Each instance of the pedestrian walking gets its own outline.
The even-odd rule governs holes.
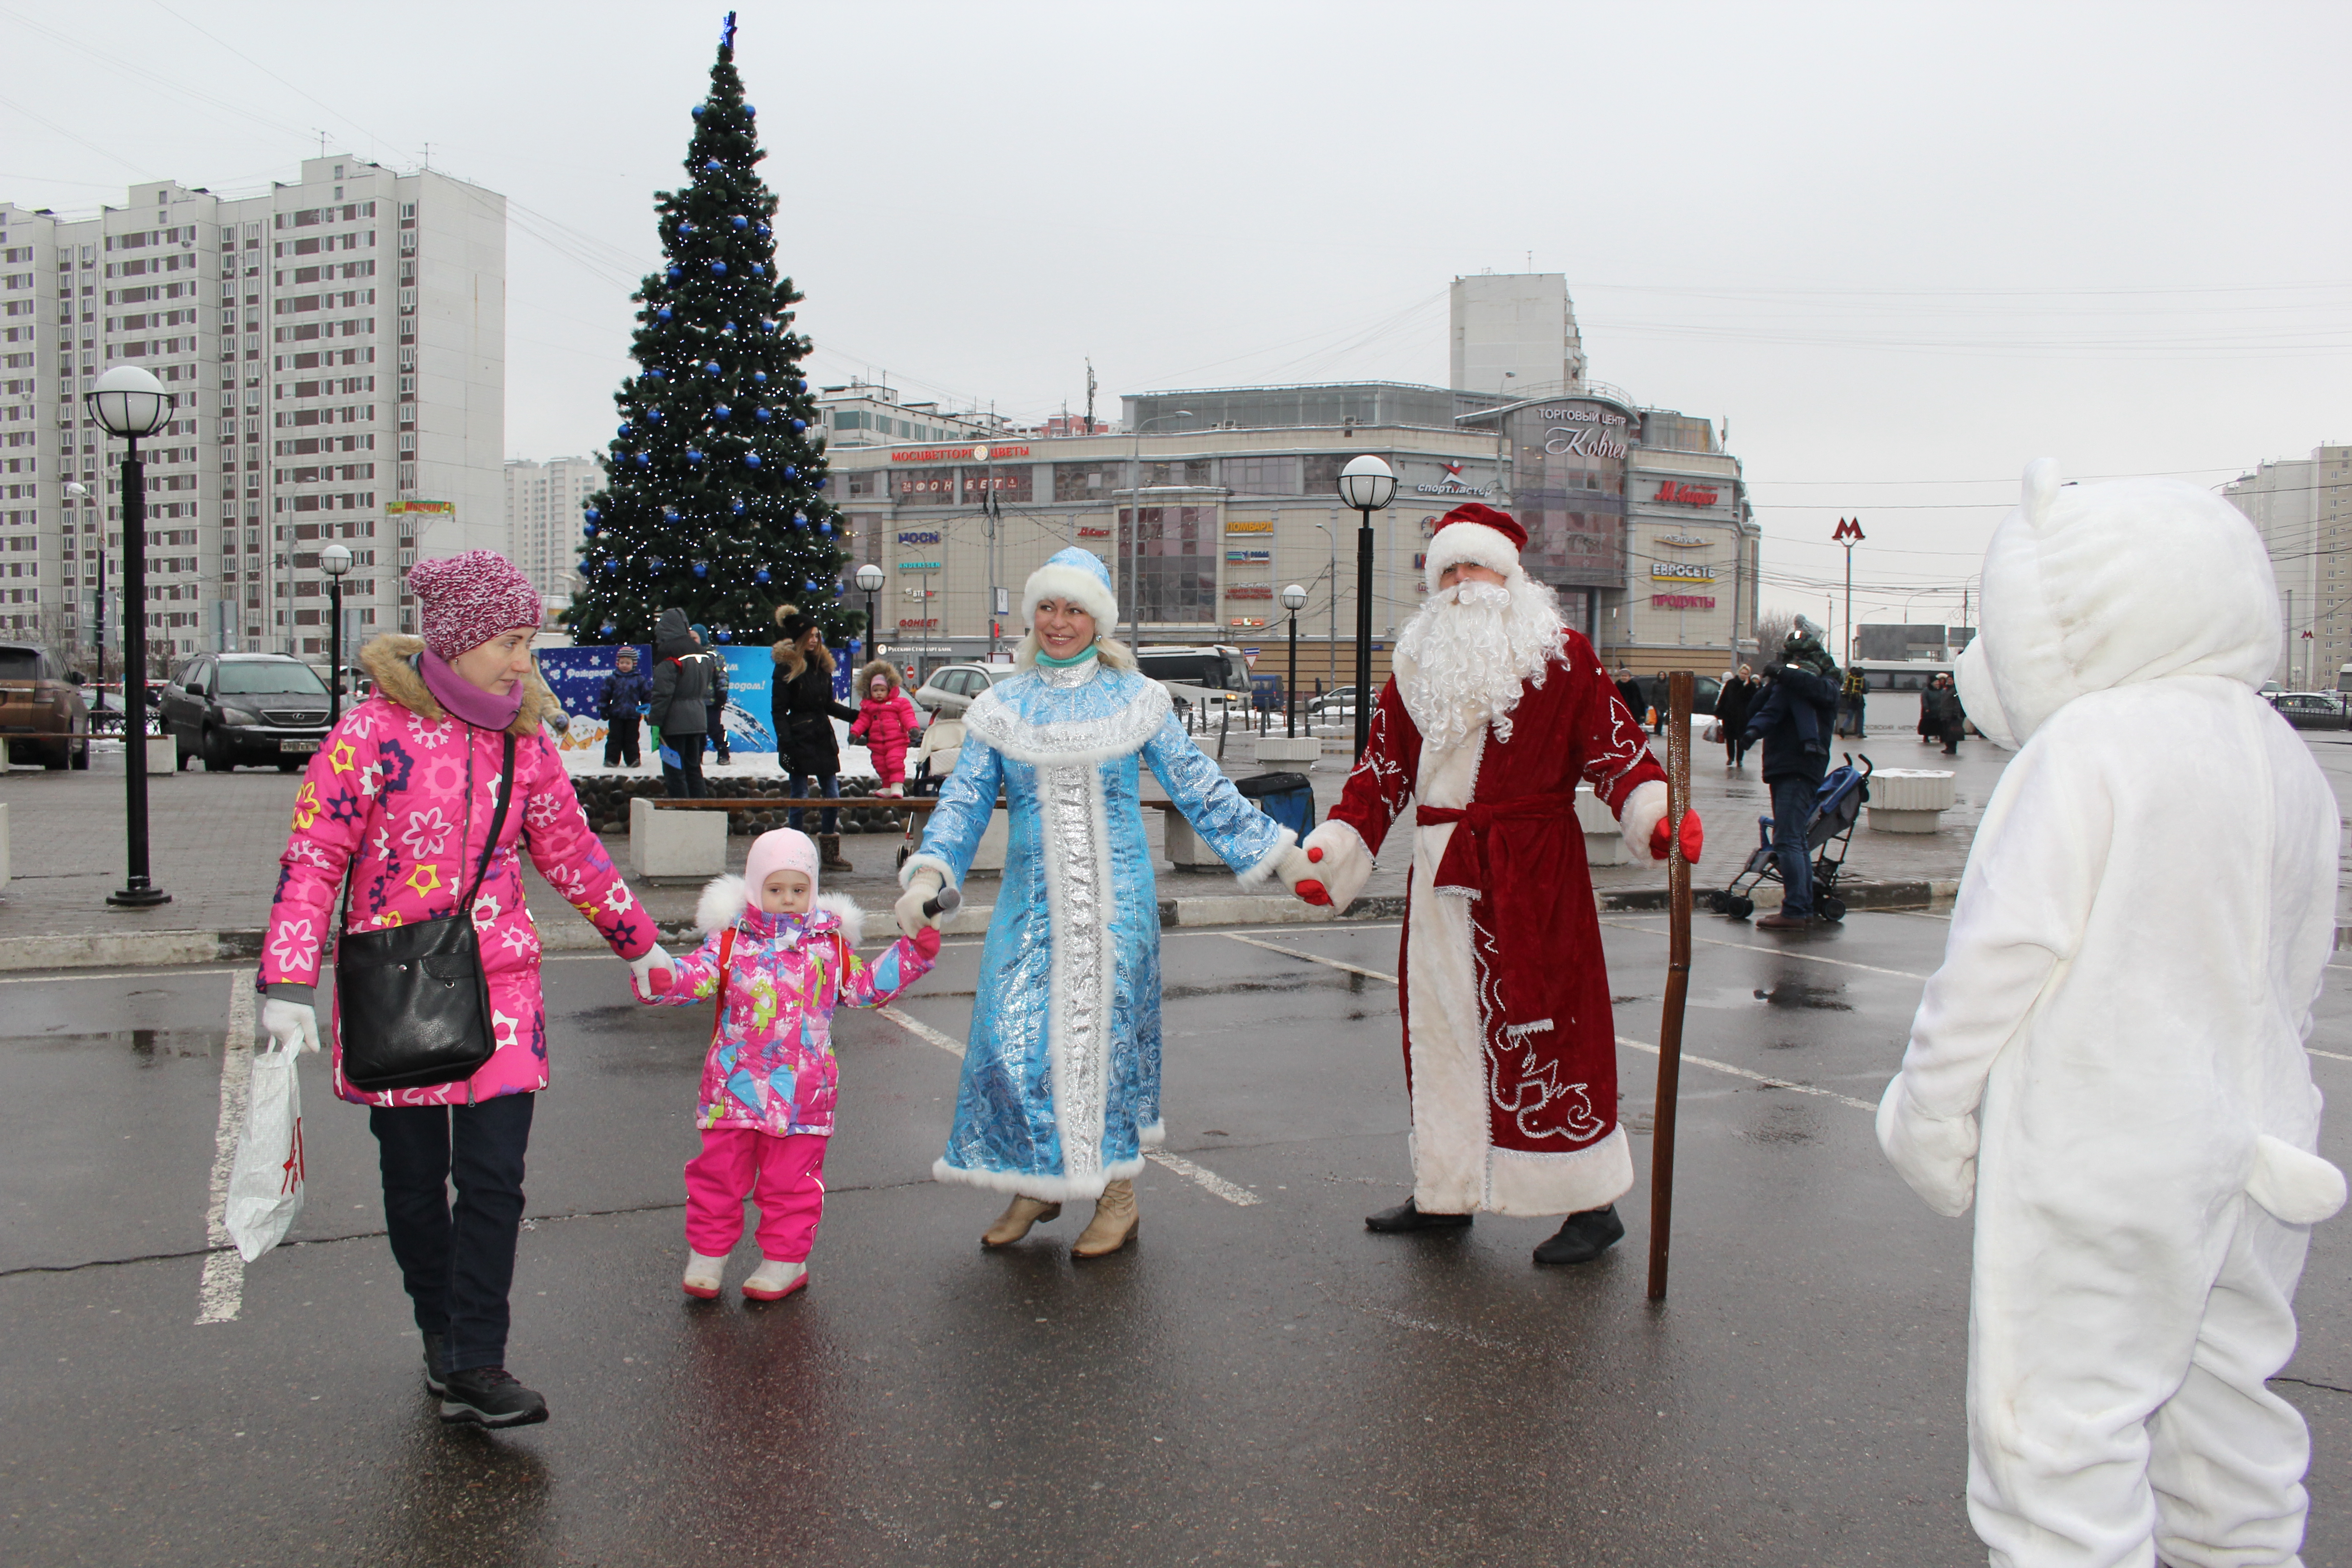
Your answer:
[[[853,899],[819,893],[820,858],[816,845],[801,832],[779,828],[753,841],[742,877],[721,876],[707,885],[697,917],[706,939],[695,952],[677,960],[667,990],[638,990],[640,1001],[684,1006],[717,997],[716,1019],[703,1069],[696,1118],[702,1151],[685,1166],[688,1253],[681,1284],[687,1295],[708,1300],[719,1295],[725,1264],[744,1229],[746,1201],[758,1204],[760,1266],[741,1285],[742,1295],[755,1300],[780,1300],[808,1285],[806,1264],[824,1210],[824,1161],[836,1115],[838,1068],[829,1040],[835,1008],[886,1006],[930,969],[941,943],[938,929],[927,926],[898,941],[870,964],[857,955],[865,918]]]
[[[1633,675],[1629,665],[1621,662],[1616,672],[1614,684],[1619,695],[1637,725],[1646,725],[1648,721],[1649,701],[1641,683]]]
[[[901,690],[897,669],[886,659],[875,659],[861,668],[858,675],[863,690],[862,705],[849,731],[852,739],[865,744],[872,757],[878,780],[877,794],[894,796],[903,794],[909,742],[921,728],[919,717],[910,699]]]
[[[2233,506],[2200,488],[2164,479],[2063,487],[2054,462],[2029,467],[2021,506],[1997,528],[1984,561],[1981,632],[1958,660],[1958,687],[1982,736],[2018,752],[1987,802],[1951,913],[1945,960],[1924,989],[1899,1076],[1887,1087],[1875,1120],[1882,1148],[1908,1184],[1941,1215],[1975,1215],[1966,1391],[1968,1515],[1996,1564],[2293,1564],[2303,1561],[2311,1434],[2278,1377],[2298,1349],[2294,1299],[2316,1226],[2344,1205],[2346,1176],[2320,1154],[2323,1102],[2306,1044],[2336,937],[2338,806],[2326,773],[2258,695],[2282,647],[2278,590],[2262,538]]]
[[[702,770],[704,738],[708,722],[708,664],[683,609],[673,607],[662,610],[656,624],[655,669],[649,703],[649,719],[657,731],[666,791],[670,798],[708,798]]]
[[[377,689],[341,719],[310,762],[299,788],[260,962],[261,1026],[281,1049],[319,1048],[314,997],[326,931],[341,931],[333,1039],[334,1093],[366,1107],[377,1143],[387,1233],[424,1342],[425,1379],[445,1422],[506,1427],[545,1420],[546,1401],[506,1371],[509,1291],[524,1199],[522,1179],[537,1092],[548,1085],[551,1051],[541,987],[541,941],[526,903],[520,850],[646,983],[669,965],[654,929],[584,817],[556,746],[541,726],[555,700],[531,669],[530,646],[541,615],[538,592],[509,562],[488,550],[419,563],[408,575],[424,637],[381,636],[362,653]],[[374,1092],[347,1079],[344,997],[361,936],[455,919],[474,934],[495,1048],[468,1076]],[[434,1019],[374,1018],[371,1032],[429,1026]]]
[[[597,710],[607,727],[603,765],[609,769],[623,766],[635,769],[641,765],[639,732],[644,710],[651,696],[650,684],[638,670],[635,648],[623,644],[615,652],[615,670],[604,679],[599,689]]]
[[[1552,590],[1531,579],[1518,559],[1528,537],[1510,513],[1474,502],[1447,512],[1427,545],[1425,600],[1397,639],[1393,675],[1381,692],[1367,748],[1328,819],[1306,840],[1313,868],[1294,890],[1342,910],[1366,884],[1381,844],[1398,822],[1409,825],[1412,869],[1400,963],[1405,984],[1404,1051],[1412,1123],[1412,1192],[1404,1203],[1366,1217],[1367,1228],[1383,1234],[1462,1230],[1481,1212],[1562,1220],[1532,1254],[1537,1265],[1573,1265],[1595,1258],[1625,1233],[1612,1205],[1634,1181],[1629,1137],[1617,1119],[1616,1039],[1595,903],[1573,802],[1582,784],[1618,816],[1627,845],[1644,858],[1667,857],[1667,780],[1586,638],[1564,626]],[[1704,847],[1698,815],[1684,815],[1682,849],[1695,862]]]
[[[1743,764],[1748,744],[1745,735],[1746,721],[1759,696],[1759,688],[1748,666],[1742,663],[1736,671],[1726,674],[1716,700],[1716,711],[1727,753],[1727,766],[1735,769]]]
[[[1826,774],[1839,687],[1833,668],[1825,675],[1817,668],[1817,641],[1811,651],[1801,646],[1806,635],[1801,629],[1789,637],[1780,662],[1768,671],[1765,694],[1747,722],[1746,737],[1764,743],[1762,775],[1771,792],[1774,813],[1773,837],[1784,886],[1780,910],[1754,922],[1760,931],[1805,929],[1812,915],[1811,852],[1807,829],[1819,787]]]
[[[1930,739],[1941,739],[1946,755],[1955,755],[1965,732],[1965,712],[1951,676],[1938,674],[1923,698],[1923,708]]]
[[[691,627],[701,648],[709,687],[706,698],[706,743],[714,762],[724,765],[732,760],[725,722],[725,713],[729,699],[728,671],[723,654],[715,643],[707,626],[698,623]]]
[[[1868,687],[1866,675],[1858,668],[1850,668],[1845,675],[1843,686],[1839,733],[1859,739],[1865,737],[1864,719]]]
[[[790,795],[794,798],[839,797],[839,749],[832,722],[855,721],[857,713],[835,699],[833,684],[835,661],[814,620],[788,604],[774,612],[781,634],[771,653],[776,668],[772,680],[772,716]],[[824,871],[845,872],[855,869],[840,852],[837,807],[824,807],[817,837]],[[796,829],[803,826],[804,809],[795,807],[788,813],[787,825]]]
[[[1062,549],[1025,582],[1021,607],[1032,625],[1014,655],[1019,671],[971,701],[958,767],[942,789],[919,848],[901,868],[897,920],[907,933],[940,921],[935,900],[944,887],[961,885],[1002,792],[1008,805],[1006,856],[980,963],[977,991],[950,1131],[934,1178],[1002,1191],[1012,1202],[981,1239],[990,1248],[1016,1242],[1074,1198],[1096,1198],[1095,1215],[1072,1250],[1080,1259],[1104,1256],[1128,1246],[1139,1225],[1133,1187],[1146,1148],[1160,1141],[1160,922],[1155,884],[1138,792],[1140,767],[1149,765],[1177,809],[1246,886],[1279,872],[1289,885],[1307,864],[1292,834],[1244,798],[1175,720],[1167,687],[1139,673],[1132,653],[1106,635],[1119,620],[1107,567],[1089,551]]]

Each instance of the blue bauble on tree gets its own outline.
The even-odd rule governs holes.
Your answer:
[[[621,563],[616,558],[609,558],[603,563],[603,570],[608,574],[618,572]]]
[[[804,531],[808,525],[808,520],[804,514],[795,511],[791,520],[791,526],[796,531]]]
[[[713,276],[724,277],[728,270],[727,264],[722,260],[713,259],[709,266]]]
[[[703,166],[705,173],[718,173],[722,170],[723,164],[719,159],[708,159]]]
[[[681,236],[690,236],[696,232],[696,226],[689,221],[680,219],[678,226],[678,231]]]
[[[686,457],[689,463],[699,465],[704,459],[704,455],[699,449],[689,447],[686,453]]]
[[[749,268],[752,276],[760,277],[764,275],[763,264],[753,262]]]
[[[673,311],[669,306],[661,306],[656,312],[657,321],[666,322],[673,320]]]
[[[721,374],[721,366],[715,359],[706,363],[703,367],[707,374],[715,375]]]
[[[583,515],[586,521],[593,523],[601,521],[602,515],[601,510],[593,506],[590,506],[584,510]]]
[[[722,644],[731,643],[732,638],[730,629],[721,626],[715,631],[716,639]]]
[[[804,432],[807,427],[806,421],[796,418],[792,421],[792,426],[795,433]],[[765,416],[764,409],[761,416]]]
[[[788,465],[783,470],[783,477],[787,481],[798,478],[798,471],[795,467]]]
[[[653,557],[648,560],[647,564],[649,570],[657,573],[664,569],[665,563],[662,558]]]
[[[698,578],[707,578],[709,571],[708,562],[698,561],[693,563],[693,574]]]
[[[731,226],[738,231],[743,230],[748,226],[749,219],[743,216],[738,215],[731,219]]]
[[[627,438],[632,433],[633,426],[624,423],[617,427],[616,434],[620,438]]]
[[[755,410],[754,417],[757,422],[763,424],[771,422],[772,416],[771,411],[765,407],[761,407]]]
[[[658,424],[664,416],[662,411],[657,408],[649,408],[643,412],[642,416],[649,423]],[[652,374],[657,376],[661,374],[657,371]]]
[[[666,269],[665,275],[668,282],[675,283],[681,281],[683,277],[682,268],[675,264],[671,264]]]
[[[765,585],[770,583],[772,574],[767,568],[762,567],[754,574],[754,581],[761,585]]]
[[[716,405],[713,412],[716,419],[722,421],[731,418],[732,414],[731,405],[722,403]]]
[[[647,454],[641,452],[634,455],[633,461],[637,468],[649,468],[651,459]]]
[[[755,118],[757,113],[756,108],[747,103],[744,107],[744,111],[747,118]]]
[[[835,531],[834,526],[829,521],[820,522],[818,530],[821,535],[827,537],[832,536]]]
[[[765,384],[768,379],[766,373],[762,371],[755,371],[751,378],[755,384]]]
[[[757,233],[760,237],[764,238],[772,237],[772,232],[770,224],[762,222],[757,226]]]
[[[740,497],[732,501],[730,509],[731,514],[739,517],[744,515],[748,509],[746,503]]]
[[[746,467],[756,469],[761,466],[761,458],[756,451],[748,451],[744,454],[743,460]]]
[[[707,105],[698,103],[690,110],[692,118],[698,120],[704,117],[707,112]],[[609,623],[605,629],[608,631],[612,629]]]
[[[663,517],[666,523],[675,524],[679,520],[679,512],[674,508],[666,506],[663,510]]]

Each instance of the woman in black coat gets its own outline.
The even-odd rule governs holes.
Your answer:
[[[1736,674],[1723,682],[1717,697],[1715,713],[1722,727],[1723,742],[1727,750],[1727,767],[1741,766],[1748,742],[1743,738],[1747,719],[1753,710],[1757,696],[1757,685],[1747,665],[1741,665]]]
[[[834,661],[815,622],[791,605],[782,605],[775,613],[782,633],[772,650],[775,667],[772,679],[772,720],[789,794],[795,798],[811,797],[806,787],[814,778],[819,795],[839,798],[839,754],[832,720],[855,721],[856,711],[835,700],[833,690]],[[855,868],[840,855],[837,809],[824,810],[818,839],[824,871],[845,871]],[[800,830],[804,812],[796,808],[789,814],[788,826]]]

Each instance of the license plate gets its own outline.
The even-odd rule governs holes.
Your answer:
[[[319,751],[320,742],[313,740],[289,740],[279,742],[281,753],[310,753]]]

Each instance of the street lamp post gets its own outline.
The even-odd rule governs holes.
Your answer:
[[[1288,613],[1288,672],[1286,684],[1286,738],[1295,738],[1297,731],[1297,613],[1307,603],[1308,595],[1304,586],[1293,583],[1281,591],[1281,602]]]
[[[168,902],[172,897],[151,884],[146,761],[145,513],[143,468],[136,441],[161,429],[173,413],[173,400],[152,374],[135,366],[115,365],[100,377],[85,395],[91,416],[109,434],[128,443],[121,471],[123,578],[124,748],[128,878],[124,887],[109,895],[110,905],[142,910]]]
[[[877,618],[877,595],[885,584],[885,573],[878,564],[869,562],[859,566],[853,576],[854,584],[865,595],[866,602],[866,638],[868,658],[875,657],[878,650],[878,635]],[[858,706],[863,707],[863,690],[858,693]]]
[[[1193,411],[1178,409],[1139,421],[1132,434],[1130,502],[1131,526],[1127,534],[1125,556],[1129,566],[1126,575],[1127,597],[1122,601],[1128,607],[1134,643],[1140,645],[1139,562],[1141,538],[1140,469],[1140,438],[1149,426],[1167,418],[1195,416]]]
[[[1360,763],[1368,746],[1370,709],[1370,656],[1374,538],[1370,520],[1372,512],[1389,507],[1394,497],[1397,480],[1392,470],[1381,458],[1367,454],[1351,460],[1342,469],[1338,480],[1342,502],[1359,512],[1356,689],[1354,702],[1355,756]]]
[[[330,637],[331,682],[330,728],[339,721],[344,676],[342,640],[342,579],[353,564],[352,552],[345,546],[337,542],[327,545],[320,553],[320,565],[329,577],[331,625]]]

